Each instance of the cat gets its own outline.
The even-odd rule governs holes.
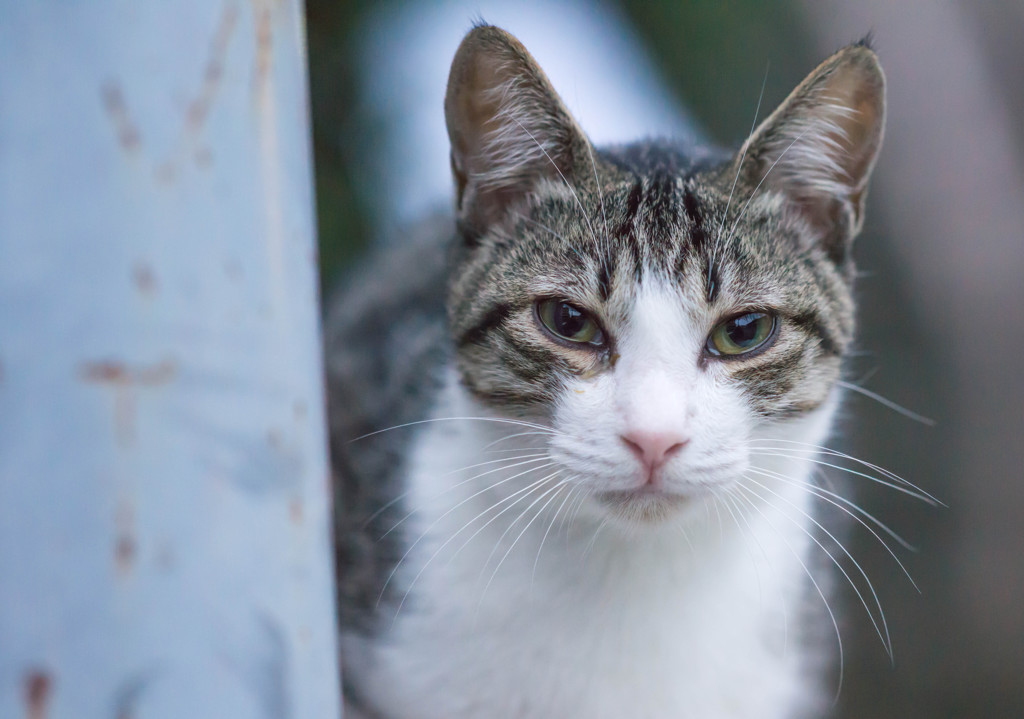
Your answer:
[[[886,80],[869,42],[848,45],[819,65],[734,153],[656,140],[605,148],[593,147],[528,51],[509,33],[482,23],[469,32],[455,54],[444,101],[454,183],[454,217],[434,217],[412,232],[401,248],[362,266],[328,309],[325,334],[332,459],[335,473],[339,608],[346,717],[372,719],[789,717],[821,710],[829,695],[816,667],[828,663],[818,626],[834,627],[836,618],[806,609],[826,590],[808,569],[818,528],[811,500],[825,497],[810,476],[840,400],[842,367],[855,331],[851,243],[862,227],[868,182],[883,139]]]

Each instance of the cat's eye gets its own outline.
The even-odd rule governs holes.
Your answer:
[[[718,324],[710,334],[706,346],[708,353],[718,356],[734,356],[747,354],[762,347],[773,337],[777,319],[773,315],[763,312],[749,312],[731,318]]]
[[[547,299],[539,301],[536,305],[536,314],[542,325],[557,338],[570,342],[598,346],[602,345],[605,340],[604,335],[596,320],[586,312],[565,301]]]

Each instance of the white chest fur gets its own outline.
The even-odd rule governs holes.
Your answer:
[[[759,503],[742,494],[694,503],[679,518],[642,531],[631,531],[574,513],[576,498],[555,483],[532,485],[553,470],[542,468],[509,481],[508,477],[546,462],[503,469],[507,462],[462,469],[495,460],[493,441],[523,429],[492,422],[452,420],[435,422],[420,435],[411,464],[409,505],[419,511],[406,530],[413,545],[391,581],[408,593],[389,630],[377,638],[343,637],[345,671],[366,703],[389,719],[541,717],[643,718],[783,717],[817,697],[800,672],[799,603],[803,593],[808,494],[798,487],[810,470],[802,463],[778,467],[792,483],[772,486],[772,501]],[[436,417],[482,416],[452,380]],[[800,427],[800,440],[820,443],[831,409],[827,407]],[[528,435],[498,444],[513,456],[535,455],[536,436]],[[487,487],[505,479],[512,488],[499,493]]]

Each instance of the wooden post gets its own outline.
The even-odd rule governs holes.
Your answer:
[[[0,717],[41,719],[214,718],[323,719],[340,715],[330,540],[330,486],[326,456],[303,16],[300,1],[66,2],[5,3],[0,35]]]

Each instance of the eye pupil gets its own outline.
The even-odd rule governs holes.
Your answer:
[[[745,347],[749,345],[757,339],[758,331],[758,322],[764,317],[761,315],[749,314],[731,321],[727,324],[726,332],[730,340],[738,346]]]
[[[571,337],[579,333],[584,327],[586,320],[585,316],[577,309],[566,303],[560,303],[554,318],[557,331],[564,336]]]

